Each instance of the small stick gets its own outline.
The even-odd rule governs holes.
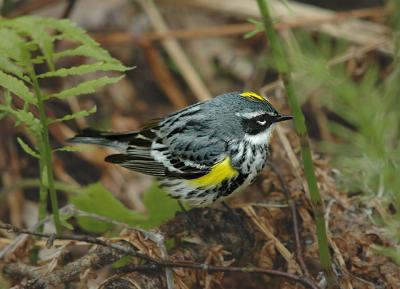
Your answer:
[[[204,101],[211,98],[211,95],[208,89],[190,62],[184,51],[176,39],[170,38],[162,42],[165,49],[170,56],[175,62],[181,73],[188,85],[196,96],[198,100]],[[149,20],[154,28],[158,33],[163,34],[168,33],[169,29],[164,19],[154,3],[150,0],[140,0],[139,2],[143,8],[149,19]]]
[[[292,220],[293,226],[293,234],[295,239],[296,253],[297,260],[303,272],[308,278],[312,278],[310,274],[303,258],[300,237],[298,220],[296,204],[295,203],[292,199],[289,191],[285,184],[284,179],[281,173],[277,167],[273,164],[271,163],[269,164],[271,168],[277,176],[280,183],[283,191],[287,199],[289,205],[291,209]]]
[[[77,3],[77,0],[69,0],[66,2],[68,2],[61,16],[61,18],[69,18],[74,8],[76,3]]]
[[[122,253],[148,261],[154,264],[154,268],[185,268],[198,270],[202,270],[213,273],[220,272],[232,272],[255,273],[273,276],[280,277],[293,282],[299,283],[311,289],[320,289],[316,285],[311,282],[308,278],[276,270],[253,267],[227,267],[210,265],[202,263],[197,263],[181,261],[158,260],[136,251],[130,247],[125,246],[112,242],[89,236],[51,234],[41,233],[19,228],[10,224],[0,224],[0,228],[11,231],[17,234],[27,234],[40,237],[48,238],[52,240],[64,240],[81,241],[114,249]],[[133,271],[137,270],[136,266]]]

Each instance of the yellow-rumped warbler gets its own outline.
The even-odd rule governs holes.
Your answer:
[[[204,206],[209,205],[218,200],[222,200],[233,193],[242,189],[249,185],[263,168],[266,162],[268,152],[267,148],[273,128],[275,123],[293,118],[291,116],[279,114],[275,109],[266,99],[253,92],[233,92],[218,96],[212,99],[189,106],[157,122],[151,124],[138,131],[123,133],[109,133],[90,131],[84,131],[70,140],[72,142],[102,145],[114,148],[122,152],[105,157],[107,162],[118,164],[126,168],[156,177],[171,197],[188,202],[190,206]]]

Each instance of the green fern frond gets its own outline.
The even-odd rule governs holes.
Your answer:
[[[81,45],[77,47],[70,49],[55,53],[54,57],[57,60],[64,57],[81,56],[83,56],[94,59],[101,62],[114,63],[120,63],[117,59],[113,58],[107,51],[97,46]]]
[[[74,23],[67,19],[60,20],[52,18],[40,18],[40,21],[45,25],[50,28],[55,29],[61,33],[57,37],[57,39],[66,39],[70,40],[90,46],[95,47],[101,46],[87,34],[84,30],[79,27]]]
[[[60,118],[51,120],[49,123],[49,124],[71,120],[82,117],[86,117],[96,112],[97,111],[97,107],[95,106],[89,110],[84,110],[76,112],[72,114],[68,114]]]
[[[0,85],[4,92],[4,100],[0,105],[0,119],[8,114],[15,118],[15,125],[23,124],[34,137],[40,149],[35,150],[20,139],[17,140],[23,150],[28,154],[39,159],[40,177],[39,216],[42,220],[46,215],[48,194],[50,197],[56,230],[59,234],[61,223],[58,210],[57,197],[52,165],[52,151],[49,136],[48,126],[53,123],[84,117],[96,112],[96,106],[89,110],[84,110],[63,116],[57,119],[51,119],[47,115],[45,99],[54,98],[64,99],[94,92],[105,85],[115,83],[123,77],[110,77],[106,76],[96,79],[82,82],[76,86],[45,97],[40,85],[40,79],[51,77],[77,76],[89,73],[106,72],[123,72],[130,69],[114,58],[95,41],[83,30],[68,20],[60,20],[49,18],[43,18],[35,16],[24,16],[12,19],[0,18]],[[83,56],[90,59],[87,64],[65,68],[55,69],[55,62],[63,57]],[[56,40],[72,41],[76,47],[61,51],[55,52],[54,44]],[[36,64],[46,63],[50,71],[37,76],[36,71]],[[23,102],[22,109],[14,109],[12,103],[12,97],[19,97]],[[75,151],[80,149],[75,147],[64,146],[55,151]],[[39,114],[35,116],[30,110],[34,104]]]
[[[15,77],[11,76],[12,75],[7,74],[0,70],[0,86],[3,87],[8,90],[22,99],[26,102],[32,104],[37,104],[37,101],[32,93],[29,89],[24,83],[24,82]]]
[[[8,57],[0,55],[0,71],[3,71],[11,74],[19,78],[20,79],[25,81],[31,83],[30,79],[26,76],[24,74],[22,68],[17,65],[11,61]]]
[[[30,132],[34,134],[36,136],[40,136],[42,129],[42,125],[40,121],[30,112],[22,109],[15,110],[9,107],[7,107],[7,112],[13,116],[14,116],[16,120],[20,123],[22,123],[29,128]]]
[[[28,154],[34,157],[35,158],[39,159],[40,157],[39,153],[37,152],[27,144],[20,138],[18,136],[17,140],[22,149]]]
[[[248,39],[254,36],[260,32],[264,31],[264,29],[262,21],[250,18],[246,19],[249,23],[254,24],[256,27],[252,30],[244,34],[243,37],[244,39]]]
[[[52,95],[52,97],[55,97],[60,99],[64,99],[70,97],[86,94],[94,93],[98,89],[104,86],[115,83],[122,79],[125,76],[113,77],[109,77],[105,76],[100,78],[83,82],[76,86],[69,89],[63,90],[63,91]]]
[[[46,60],[48,64],[50,70],[54,70],[54,61],[53,57],[54,49],[53,38],[49,35],[48,31],[52,27],[47,27],[39,17],[31,16],[25,16],[13,19],[9,21],[9,26],[13,27],[23,35],[29,35],[34,43],[37,44]]]
[[[15,31],[8,28],[2,27],[1,26],[0,33],[0,53],[1,55],[12,59],[18,63],[18,64],[25,63],[27,58],[27,49],[25,40]]]
[[[64,147],[57,148],[52,151],[54,152],[77,152],[86,151],[91,148],[89,148],[80,146],[62,146]]]
[[[127,70],[128,68],[123,65],[119,63],[96,63],[92,64],[85,64],[68,68],[63,68],[53,71],[41,74],[38,75],[38,78],[59,77],[63,77],[75,75],[81,75],[94,72],[103,71],[117,71],[122,72]]]

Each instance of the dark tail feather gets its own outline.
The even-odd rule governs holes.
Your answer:
[[[111,147],[115,148],[119,150],[125,151],[128,146],[130,140],[136,136],[138,132],[120,133],[121,134],[115,133],[110,133],[98,131],[90,129],[85,129],[74,137],[66,141],[73,143],[88,144],[92,144],[104,146]]]

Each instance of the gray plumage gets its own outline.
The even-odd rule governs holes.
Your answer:
[[[208,205],[227,196],[240,188],[249,184],[255,177],[265,164],[267,156],[267,147],[274,123],[291,118],[278,113],[268,101],[253,93],[244,93],[234,92],[221,95],[210,100],[192,105],[166,117],[160,121],[151,124],[138,131],[118,134],[90,131],[84,131],[69,141],[76,143],[83,143],[107,146],[117,149],[120,153],[108,156],[105,160],[142,173],[156,176],[172,197],[186,200],[193,206]],[[197,185],[195,180],[207,175],[215,165],[221,162],[228,157],[232,168],[238,173],[230,179],[223,179],[220,184],[213,184],[209,186]]]

